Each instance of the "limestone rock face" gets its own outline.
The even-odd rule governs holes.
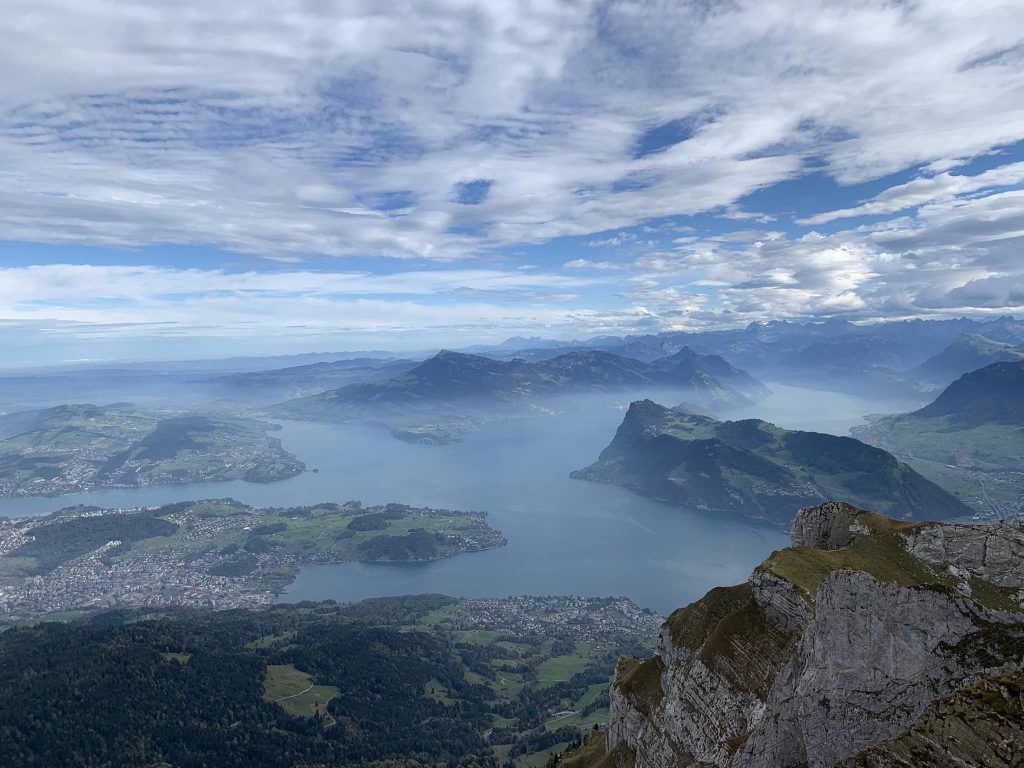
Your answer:
[[[791,527],[791,541],[793,547],[810,547],[828,550],[849,546],[854,535],[850,527],[855,525],[857,516],[862,511],[852,505],[842,502],[829,501],[820,505],[801,509],[795,517]]]
[[[829,766],[902,737],[942,701],[992,675],[1019,675],[1024,666],[1024,608],[1018,597],[1024,575],[1024,529],[1016,524],[985,526],[898,523],[844,504],[829,503],[800,512],[793,530],[794,548],[774,553],[743,586],[717,589],[669,617],[658,638],[658,655],[645,661],[623,660],[613,685],[607,747],[634,756],[637,767],[797,768]]]
[[[951,563],[978,575],[997,586],[1024,588],[1024,523],[1005,521],[988,526],[976,525],[934,524],[905,535],[908,550],[916,557],[931,564]]]

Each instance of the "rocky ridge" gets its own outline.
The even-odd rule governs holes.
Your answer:
[[[1024,667],[1024,523],[980,526],[897,521],[835,501],[801,510],[792,526],[792,547],[772,554],[743,585],[712,589],[704,598],[672,614],[661,629],[654,658],[621,660],[611,692],[611,715],[605,751],[588,764],[666,768],[681,766],[744,768],[958,765],[1012,766],[1024,764],[1020,739]]]

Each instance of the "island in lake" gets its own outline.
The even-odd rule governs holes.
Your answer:
[[[242,418],[181,413],[170,414],[140,411],[129,405],[68,405],[6,416],[0,419],[0,497],[53,496],[104,489],[243,479],[250,482],[272,482],[298,475],[306,469],[305,464],[283,449],[281,442],[267,433],[280,428],[270,423]]]
[[[153,508],[118,510],[75,506],[46,516],[0,521],[0,616],[11,622],[58,613],[111,607],[166,606],[254,607],[270,603],[306,564],[353,561],[412,562],[438,559],[503,546],[508,541],[486,522],[486,513],[410,507],[399,503],[367,507],[354,501],[285,508],[254,508],[230,499],[179,503]]]

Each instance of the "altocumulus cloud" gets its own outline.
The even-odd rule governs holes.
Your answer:
[[[991,154],[1024,139],[1024,77],[1019,54],[1024,32],[1024,4],[986,0],[965,3],[820,0],[589,2],[277,2],[221,3],[13,0],[4,7],[0,92],[0,231],[6,240],[137,248],[167,243],[209,246],[262,258],[302,261],[307,255],[468,262],[569,236],[627,250],[634,275],[622,284],[619,317],[695,326],[779,316],[855,315],[868,317],[994,309],[1019,306],[1020,291],[988,288],[998,278],[1021,283],[1022,163]],[[324,302],[361,316],[356,304],[392,292],[345,271],[335,296],[297,269],[278,291],[225,287],[230,296],[199,291],[174,300],[157,282],[190,281],[188,271],[104,277],[128,285],[110,310],[127,322],[149,310],[171,315],[175,306],[208,309],[213,322],[273,316],[272,304],[313,323]],[[483,313],[497,324],[614,324],[616,314],[552,304],[577,296],[580,276],[621,262],[557,258],[565,273],[514,282],[514,269],[455,288],[427,267],[395,278],[442,295],[488,291],[511,297]],[[658,235],[693,224],[685,218],[711,213],[725,222],[770,218],[741,208],[747,195],[814,172],[845,186],[903,173],[888,189],[796,217],[774,213],[773,232],[747,241],[695,229],[666,243]],[[5,316],[87,321],[98,311],[62,295],[58,278],[36,293],[10,273],[0,295]],[[453,324],[463,323],[468,302],[452,300]],[[988,168],[975,174],[964,166],[988,156]],[[228,279],[258,284],[256,274]]]

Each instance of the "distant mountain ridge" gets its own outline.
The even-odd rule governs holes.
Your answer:
[[[800,385],[813,373],[817,388],[866,394],[915,396],[933,390],[973,367],[963,368],[944,378],[922,377],[914,370],[965,335],[978,335],[1009,346],[1024,345],[1024,323],[1011,316],[982,321],[965,318],[942,320],[913,320],[860,324],[837,318],[821,322],[772,321],[752,323],[742,328],[702,331],[681,331],[621,336],[601,336],[554,345],[549,342],[516,350],[509,346],[486,353],[496,357],[541,360],[572,350],[585,349],[602,350],[651,362],[688,346],[697,352],[719,355],[762,379]]]
[[[851,438],[811,432],[786,430],[761,420],[723,421],[672,409],[647,400],[632,403],[613,439],[594,464],[572,474],[576,478],[622,485],[646,496],[705,509],[743,515],[787,524],[798,507],[842,495],[893,514],[914,518],[946,518],[967,515],[971,511],[958,500],[885,451]]]
[[[745,372],[714,355],[702,355],[687,348],[650,363],[601,351],[576,351],[533,363],[517,359],[509,361],[444,350],[412,369],[384,381],[360,383],[279,404],[272,412],[284,418],[342,420],[379,420],[386,423],[404,418],[448,420],[486,418],[486,413],[497,408],[531,408],[546,398],[578,392],[611,391],[632,387],[673,387],[702,406],[724,407],[746,405],[770,393],[765,386]]]
[[[912,375],[918,379],[946,384],[967,373],[997,362],[1012,362],[1024,360],[1024,346],[1010,344],[993,340],[978,334],[964,334],[943,350],[912,370]]]
[[[306,365],[259,371],[241,372],[217,377],[204,382],[224,388],[227,396],[246,400],[253,399],[271,402],[313,394],[351,384],[386,379],[405,372],[418,365],[415,360],[396,358],[377,358],[361,357],[357,358],[329,361],[320,361]]]

